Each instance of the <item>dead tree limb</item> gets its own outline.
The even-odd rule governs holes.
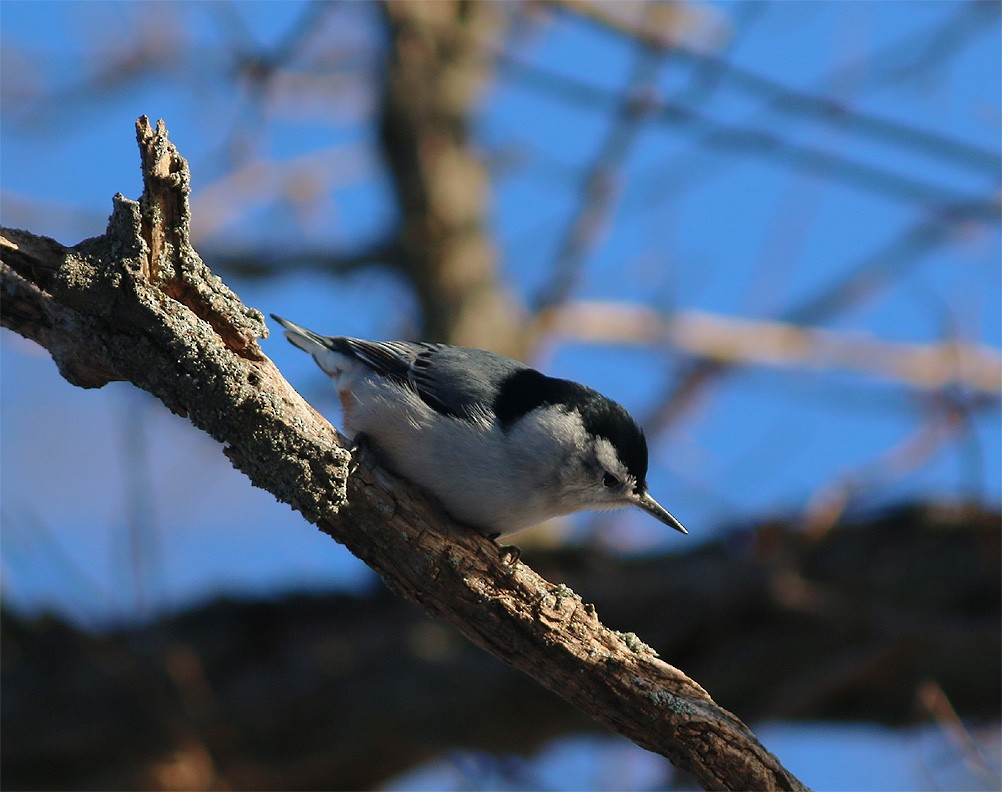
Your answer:
[[[126,380],[147,391],[224,444],[227,456],[253,483],[291,505],[378,572],[391,589],[453,625],[476,644],[524,672],[600,722],[694,775],[707,788],[752,789],[805,789],[734,715],[719,707],[700,686],[663,660],[637,637],[604,628],[594,609],[566,586],[549,583],[523,564],[505,565],[489,541],[448,521],[420,492],[364,461],[349,475],[349,455],[339,434],[292,389],[256,343],[267,334],[260,312],[246,307],[204,264],[189,243],[189,174],[187,164],[169,141],[162,121],[154,129],[144,116],[136,122],[144,177],[144,194],[138,203],[116,195],[107,233],[69,248],[22,231],[0,229],[2,324],[44,345],[71,384],[95,388],[113,380]]]

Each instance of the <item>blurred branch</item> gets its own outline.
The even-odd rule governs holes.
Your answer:
[[[378,586],[363,596],[336,594],[207,604],[144,626],[87,635],[51,618],[30,621],[5,612],[0,627],[4,655],[2,755],[5,789],[161,788],[136,775],[170,755],[175,763],[202,769],[207,751],[212,772],[232,789],[386,789],[401,772],[464,750],[530,756],[551,740],[600,728],[506,664],[487,658],[460,635]],[[526,549],[537,569],[600,603],[606,623],[638,628],[661,654],[682,661],[728,705],[760,723],[781,720],[875,723],[898,727],[925,721],[927,710],[956,737],[966,756],[977,750],[959,720],[997,722],[1000,714],[1000,515],[997,509],[927,503],[844,520],[823,536],[807,537],[793,519],[743,527],[682,554],[606,554],[594,546]],[[182,745],[204,745],[203,752],[179,749],[178,725],[191,724]],[[152,691],[162,691],[147,717],[135,718],[135,708],[149,706]],[[203,775],[188,788],[210,789],[212,776]],[[680,788],[678,777],[661,788]],[[164,677],[178,679],[176,692]]]
[[[277,250],[263,250],[259,248],[248,250],[213,250],[205,256],[212,261],[215,269],[244,278],[270,278],[281,277],[297,272],[314,272],[320,275],[342,275],[377,266],[385,266],[400,255],[399,249],[392,243],[375,243],[370,247],[361,249],[353,253],[335,253],[323,248],[300,249],[287,253]]]
[[[523,564],[507,565],[490,541],[445,519],[418,490],[361,460],[351,474],[342,437],[287,384],[256,343],[267,334],[260,313],[247,307],[207,268],[190,245],[189,174],[187,164],[168,140],[162,121],[154,131],[144,116],[136,123],[144,176],[144,195],[137,204],[118,195],[106,234],[67,249],[54,241],[6,229],[0,238],[1,323],[48,348],[65,379],[82,387],[99,387],[112,380],[131,381],[222,443],[227,456],[251,481],[292,506],[374,569],[394,591],[458,628],[468,639],[530,676],[603,724],[690,772],[708,788],[804,789],[742,722],[716,704],[704,690],[631,633],[614,632],[600,623],[595,609],[564,585],[552,585]]]
[[[400,213],[399,247],[402,254],[391,264],[411,283],[422,312],[422,339],[493,349],[519,358],[526,344],[520,327],[518,303],[499,278],[496,251],[488,230],[489,185],[486,172],[472,150],[469,118],[492,67],[481,55],[480,42],[490,40],[502,23],[503,6],[493,3],[468,3],[457,0],[388,0],[382,4],[389,42],[384,73],[379,125],[382,148],[392,178]]]
[[[643,127],[646,105],[643,97],[652,90],[662,56],[660,50],[643,45],[638,53],[634,68],[623,91],[618,111],[612,116],[612,124],[598,154],[586,172],[579,205],[556,254],[553,271],[537,300],[537,310],[560,304],[569,298],[579,278],[581,269],[590,250],[595,246],[600,235],[609,222],[618,192],[616,182]],[[648,5],[649,10],[659,6]]]
[[[961,434],[968,427],[965,417],[956,406],[946,409],[941,408],[920,423],[912,432],[901,441],[884,451],[876,458],[853,470],[842,472],[813,495],[803,512],[801,523],[806,534],[816,537],[834,529],[837,522],[843,518],[846,510],[853,501],[859,502],[869,493],[876,494],[889,490],[893,482],[927,462],[944,444]]]
[[[317,2],[307,3],[280,39],[266,48],[257,42],[239,10],[239,3],[231,1],[214,4],[213,8],[225,33],[224,46],[230,50],[230,58],[237,71],[254,86],[256,91],[264,91],[279,69],[288,66],[318,33],[323,31],[327,19],[336,8],[336,4]]]
[[[871,297],[901,277],[931,253],[953,239],[966,224],[983,220],[987,223],[998,224],[1002,218],[1002,207],[999,194],[992,194],[983,199],[942,207],[898,234],[878,250],[865,256],[836,281],[818,290],[815,294],[783,312],[780,318],[787,321],[800,322],[823,322]]]
[[[980,219],[995,220],[991,207],[971,201],[970,197],[955,190],[927,180],[835,154],[813,146],[801,144],[768,130],[717,120],[682,103],[647,97],[646,115],[649,121],[656,121],[693,136],[700,145],[721,151],[748,154],[815,173],[906,203],[932,207],[951,204],[970,203]],[[608,90],[504,54],[499,56],[498,62],[505,72],[521,79],[527,84],[594,111],[606,112],[617,105],[618,97]]]
[[[968,729],[964,724],[941,686],[936,682],[930,679],[924,682],[917,692],[916,698],[919,704],[940,727],[945,734],[954,744],[958,753],[972,773],[990,788],[998,787],[1001,781],[998,768],[992,768]]]
[[[897,235],[879,250],[864,257],[844,275],[808,298],[781,313],[779,320],[793,324],[822,323],[869,298],[892,283],[933,251],[953,238],[958,228],[980,216],[983,210],[965,203],[944,208]],[[678,383],[654,409],[645,426],[664,427],[685,411],[705,385],[715,380],[729,366],[720,360],[696,360],[680,377]],[[976,203],[993,212],[998,223],[999,207],[997,195]]]
[[[327,147],[299,156],[278,161],[264,157],[248,157],[203,187],[193,201],[196,219],[192,231],[197,239],[219,235],[229,224],[252,215],[255,209],[284,202],[299,210],[318,213],[323,205],[319,198],[351,181],[356,181],[373,164],[371,155],[362,147]],[[308,227],[311,223],[307,220],[301,224]],[[237,137],[245,131],[234,131]]]
[[[882,50],[878,50],[868,57],[851,62],[837,70],[830,78],[835,81],[846,78],[852,79],[855,72],[865,72],[868,84],[885,85],[910,79],[926,77],[934,70],[942,67],[948,59],[955,56],[979,34],[986,35],[998,34],[997,24],[1002,14],[1002,5],[992,0],[967,0],[953,4],[953,13],[938,24],[910,32]]]
[[[775,321],[739,319],[692,311],[680,311],[666,317],[643,305],[582,300],[555,309],[548,326],[552,332],[574,340],[605,343],[636,343],[666,346],[712,363],[738,365],[797,366],[825,370],[843,370],[875,376],[927,390],[957,386],[996,398],[1002,397],[1002,354],[996,349],[947,343],[923,345],[880,341],[861,334],[851,334]]]
[[[768,102],[772,108],[784,113],[835,122],[858,133],[880,139],[897,146],[909,147],[927,154],[994,175],[1002,168],[1002,159],[997,152],[986,150],[957,139],[852,108],[834,98],[796,89],[713,55],[690,48],[670,26],[650,24],[646,19],[622,13],[623,5],[585,0],[546,0],[548,6],[574,14],[603,28],[635,40],[648,47],[670,51],[673,57],[711,71],[714,75]],[[957,11],[956,18],[963,22],[962,32],[966,34],[983,28],[998,17],[998,3],[967,3]],[[929,51],[934,51],[943,40],[954,41],[955,35],[945,32],[928,46]]]

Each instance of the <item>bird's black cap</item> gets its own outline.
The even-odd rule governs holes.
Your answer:
[[[525,368],[512,373],[502,381],[493,405],[493,410],[502,429],[506,430],[524,415],[539,407],[548,405],[563,406],[580,414],[586,431],[593,435],[606,438],[616,449],[621,460],[640,487],[645,484],[648,466],[648,448],[643,432],[625,408],[585,385],[573,381],[549,377],[531,368]]]

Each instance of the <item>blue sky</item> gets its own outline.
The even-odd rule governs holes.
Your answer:
[[[72,243],[102,232],[115,192],[138,198],[141,186],[133,123],[140,113],[163,118],[192,169],[196,217],[208,217],[230,164],[261,160],[333,174],[312,211],[298,212],[252,184],[234,193],[245,210],[204,227],[195,244],[207,260],[239,243],[294,250],[299,244],[353,249],[393,225],[395,215],[373,134],[370,72],[379,61],[378,28],[367,3],[341,4],[337,37],[347,59],[327,108],[307,99],[254,106],[244,88],[218,76],[231,44],[220,7],[238,15],[248,40],[264,47],[281,39],[304,11],[302,3],[140,4],[6,2],[1,9],[0,221]],[[120,383],[86,393],[63,382],[45,352],[8,331],[0,334],[3,592],[7,602],[29,610],[53,607],[91,626],[181,606],[220,592],[264,594],[296,588],[365,588],[374,580],[359,561],[234,472],[216,444],[149,399]],[[706,124],[649,120],[614,176],[615,198],[602,232],[589,252],[575,298],[634,300],[661,310],[697,310],[745,318],[785,317],[941,209],[940,201],[998,195],[999,171],[847,124],[805,117],[724,80],[695,105]],[[975,413],[968,433],[933,448],[927,460],[898,472],[879,462],[889,450],[912,439],[931,409],[925,395],[885,382],[836,371],[752,368],[738,371],[705,392],[692,412],[652,440],[651,491],[690,528],[692,543],[711,538],[742,520],[801,513],[836,481],[863,478],[850,505],[862,510],[905,499],[970,497],[997,504],[1002,496],[1002,453],[998,406]],[[854,110],[999,156],[1002,59],[997,12],[981,34],[969,36],[941,66],[927,30],[961,15],[960,2],[764,3],[757,18],[748,3],[700,5],[702,23],[723,30],[722,58],[799,91],[834,95]],[[609,131],[609,114],[504,69],[486,89],[475,125],[476,143],[492,173],[492,222],[504,278],[527,303],[538,293],[580,198],[582,179]],[[887,341],[934,343],[953,336],[998,350],[1002,344],[1002,283],[997,222],[971,222],[955,230],[949,241],[910,261],[892,285],[823,320],[826,328]],[[414,302],[401,282],[372,270],[339,280],[304,274],[263,281],[227,280],[247,303],[328,333],[392,339],[414,328]],[[550,373],[586,381],[644,416],[685,363],[667,349],[585,345],[554,340],[535,361]],[[637,54],[613,34],[562,18],[510,37],[517,62],[617,95],[633,70]],[[92,46],[120,55],[159,24],[165,30],[163,70],[99,92],[83,90],[112,58],[94,58]],[[630,551],[674,547],[679,540],[639,514],[571,520],[572,533],[600,530],[607,543]],[[860,168],[830,168],[706,142],[730,129],[757,130],[858,164]],[[336,401],[310,360],[275,336],[262,345],[300,392],[337,421]],[[684,59],[665,58],[648,88],[665,101],[682,100],[697,82]],[[139,545],[128,538],[137,513],[151,529]],[[253,131],[240,154],[232,133],[242,125]],[[859,174],[883,173],[876,187]],[[171,60],[177,46],[191,57]]]

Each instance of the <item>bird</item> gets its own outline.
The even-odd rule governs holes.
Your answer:
[[[371,449],[382,464],[430,493],[451,517],[493,541],[551,518],[586,510],[637,507],[678,532],[688,533],[685,527],[650,495],[647,482],[648,448],[643,431],[625,408],[584,384],[548,376],[514,359],[485,350],[429,342],[371,341],[341,336],[325,336],[273,314],[291,343],[310,354],[323,372],[332,379],[342,406],[346,433],[353,436],[354,443]]]

